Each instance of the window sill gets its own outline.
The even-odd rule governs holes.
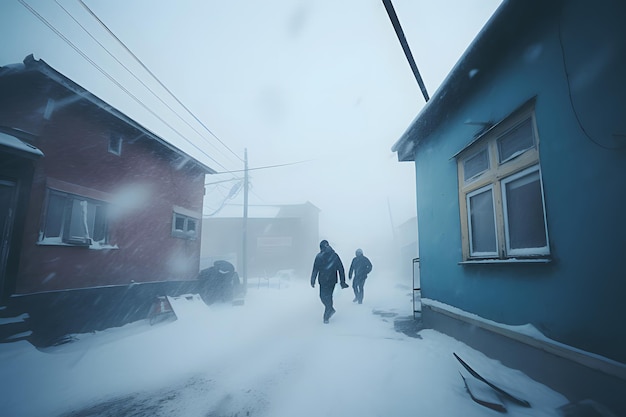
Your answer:
[[[90,245],[84,244],[74,244],[61,242],[41,241],[36,243],[39,246],[55,246],[72,247],[88,249],[93,250],[109,250],[120,249],[117,245],[100,244],[96,242]]]
[[[197,236],[194,232],[193,234],[181,231],[176,231],[172,233],[172,237],[181,239],[190,240],[194,241],[197,240]]]
[[[490,264],[515,264],[524,263],[545,264],[553,261],[549,258],[511,258],[507,259],[480,259],[463,261],[458,263],[460,265],[467,265]]]

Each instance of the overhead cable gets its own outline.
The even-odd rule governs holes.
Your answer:
[[[216,150],[225,156],[223,152],[207,139],[203,137],[203,134],[199,131],[186,120],[158,95],[145,83],[130,69],[111,52],[82,24],[57,0],[55,0],[58,6],[79,26],[83,29],[83,31],[89,35],[91,39],[97,43],[100,47],[130,74],[140,83],[156,98],[171,111],[183,122],[193,130]]]
[[[227,149],[241,161],[244,160],[229,147],[214,133],[185,105],[173,94],[169,88],[165,86],[153,72],[129,49],[108,27],[82,0],[78,0],[81,4],[103,27],[142,67],[169,93],[171,97],[175,99],[202,127],[214,137]]]
[[[215,164],[226,170],[228,169],[187,138],[180,132],[151,109],[147,106],[127,89],[123,86],[102,68],[90,58],[79,48],[65,36],[31,6],[24,0],[17,0],[35,16],[47,26],[65,42],[100,72],[123,91],[136,102],[173,131],[177,133],[180,137],[208,158],[215,162]]]

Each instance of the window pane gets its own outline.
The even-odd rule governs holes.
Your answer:
[[[467,181],[481,173],[489,169],[489,164],[488,151],[486,148],[474,155],[468,158],[463,162],[464,180]]]
[[[85,220],[87,228],[87,236],[93,238],[94,238],[94,227],[96,212],[96,208],[95,204],[91,202],[85,201]]]
[[[120,155],[121,154],[122,142],[122,138],[120,135],[112,133],[110,137],[108,151],[116,155]]]
[[[540,183],[539,172],[536,171],[530,174],[506,183],[505,187],[509,245],[511,249],[542,248],[547,247],[547,241],[541,187]]]
[[[191,219],[188,219],[187,222],[187,231],[190,232],[195,232],[196,228],[196,225],[195,220]]]
[[[499,138],[497,141],[499,156],[499,162],[502,163],[515,157],[527,150],[534,147],[534,142],[531,119],[529,118]]]
[[[63,223],[63,215],[66,199],[65,197],[57,194],[51,193],[49,195],[48,206],[46,215],[44,237],[60,237]]]
[[[478,254],[493,254],[497,253],[497,247],[495,221],[492,188],[487,189],[487,190],[468,196],[468,206],[470,226],[470,238],[471,252],[473,255]]]
[[[84,242],[87,237],[89,237],[88,232],[86,228],[87,224],[87,201],[75,199],[72,201],[69,227],[67,239],[73,241],[79,241]]]
[[[181,216],[177,215],[175,215],[175,230],[180,231],[184,231],[185,229],[185,218]]]
[[[106,242],[106,219],[105,214],[106,212],[104,207],[100,205],[95,205],[95,215],[92,235],[94,240],[98,242]]]

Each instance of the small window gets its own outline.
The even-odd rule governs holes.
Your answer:
[[[113,154],[117,155],[121,155],[122,149],[122,144],[123,140],[121,135],[114,133],[113,132],[110,136],[109,141],[108,151]]]
[[[197,219],[178,213],[174,212],[173,217],[172,236],[179,238],[195,240],[197,237]]]
[[[498,154],[500,164],[505,163],[535,146],[531,123],[531,119],[527,118],[522,122],[509,131],[504,134],[497,139]]]
[[[63,244],[83,246],[89,246],[95,243],[102,245],[108,243],[106,213],[107,204],[103,202],[76,195],[61,192],[54,190],[49,190],[47,206],[44,218],[44,225],[40,243],[49,244]]]
[[[488,149],[484,148],[475,154],[476,155],[471,156],[464,160],[464,179],[466,183],[470,181],[489,169],[489,164]]]
[[[534,126],[534,112],[528,104],[500,123],[481,138],[459,153],[457,163],[459,178],[459,201],[461,214],[463,260],[480,259],[501,259],[546,256],[550,254],[538,149],[538,139]]]

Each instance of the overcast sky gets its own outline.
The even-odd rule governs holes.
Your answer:
[[[409,162],[399,163],[391,148],[424,105],[424,100],[402,50],[381,0],[270,0],[264,1],[120,0],[56,0],[4,0],[0,6],[0,65],[20,62],[30,53],[219,172],[242,170],[246,147],[250,168],[304,162],[283,167],[251,171],[250,204],[297,204],[309,201],[321,210],[320,234],[337,247],[351,248],[391,238],[391,228],[415,216],[414,166]],[[497,0],[393,0],[393,4],[431,97],[501,1]],[[236,180],[207,186],[205,214],[220,206]],[[242,173],[215,175],[208,183],[242,177]],[[242,192],[231,203],[242,204]],[[126,47],[142,62],[137,63]],[[144,66],[159,79],[154,79]]]

